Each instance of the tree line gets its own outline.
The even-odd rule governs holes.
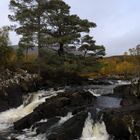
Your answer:
[[[46,47],[50,45],[57,44],[58,47],[59,45],[58,54],[59,56],[63,56],[65,52],[64,51],[64,47],[69,48],[67,47],[74,46],[78,47],[81,49],[78,49],[84,51],[86,56],[87,51],[93,51],[94,56],[95,55],[105,55],[105,50],[104,46],[95,45],[95,41],[92,39],[94,38],[89,35],[91,29],[96,27],[96,24],[93,22],[91,22],[86,19],[81,19],[78,15],[74,14],[70,14],[70,6],[67,4],[62,0],[52,0],[48,1],[44,0],[22,0],[18,1],[14,0],[11,0],[9,8],[12,13],[8,16],[11,21],[18,23],[18,25],[12,27],[16,31],[16,33],[22,36],[20,39],[19,44],[20,47],[25,48],[27,54],[29,49],[36,46],[38,49],[38,57],[41,57],[41,48]],[[82,35],[85,34],[87,35]]]

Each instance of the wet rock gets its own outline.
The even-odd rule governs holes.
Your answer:
[[[139,96],[137,96],[139,93],[138,87],[137,86],[139,85],[134,85],[128,84],[130,85],[123,85],[119,86],[114,89],[114,96],[117,97],[122,98],[121,103],[119,103],[123,106],[127,106],[136,104],[140,102],[140,100]]]
[[[131,138],[135,138],[136,135],[140,137],[140,129],[137,125],[139,121],[140,111],[140,104],[137,105],[131,106],[132,107],[128,106],[118,109],[113,109],[109,110],[109,109],[104,112],[103,119],[106,125],[107,132],[111,135],[115,136],[115,139],[121,139],[128,140],[130,139],[134,140],[136,140]]]
[[[38,75],[36,74],[30,74],[26,71],[19,69],[13,72],[7,69],[0,73],[0,112],[3,111],[4,111],[10,108],[14,108],[20,106],[23,102],[23,94],[26,94],[28,92],[32,92],[38,90],[40,88],[37,83],[38,83],[39,79],[40,80]]]
[[[1,99],[1,96],[0,99],[0,112],[2,112],[8,109],[9,109],[8,101],[4,99]]]
[[[16,85],[11,85],[13,86],[9,86],[5,91],[7,94],[8,106],[12,108],[18,107],[19,106],[23,103],[22,99],[23,93],[21,87]]]
[[[30,126],[34,124],[36,122],[41,120],[42,118],[43,120],[43,117],[40,113],[36,112],[32,112],[32,113],[26,116],[20,120],[18,120],[18,121],[14,123],[14,129],[17,130],[21,130],[25,128],[30,128]]]
[[[77,139],[81,136],[85,121],[88,115],[88,113],[86,112],[81,112],[77,114],[71,118],[59,127],[52,131],[52,133],[48,133],[51,131],[46,131],[46,138],[49,140],[72,140]]]
[[[30,114],[18,121],[14,123],[14,128],[18,130],[25,129],[23,128],[28,128],[33,124],[38,121],[39,121],[44,118],[49,119],[56,116],[66,116],[68,112],[72,112],[78,107],[84,106],[89,106],[94,103],[94,102],[96,98],[90,92],[80,91],[81,92],[73,93],[61,93],[56,96],[49,99],[46,99],[46,102],[43,103],[36,108],[34,109],[33,113]],[[77,112],[78,114],[78,109]]]
[[[48,122],[42,122],[36,123],[34,127],[36,128],[37,135],[38,134],[42,133],[40,134],[42,134],[46,132],[46,130],[50,129],[51,127],[57,123],[60,119],[60,117],[55,117],[53,118],[52,118],[48,120],[46,121]]]

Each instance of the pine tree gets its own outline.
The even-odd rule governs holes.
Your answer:
[[[65,3],[64,1],[60,0],[50,0],[48,3],[47,8],[48,6],[48,13],[47,20],[49,28],[48,33],[50,35],[48,39],[48,43],[57,43],[59,46],[58,54],[61,56],[64,54],[64,46],[69,46],[69,44],[74,44],[74,41],[75,43],[80,36],[81,38],[81,33],[87,32],[87,34],[90,30],[90,28],[96,27],[96,24],[87,20],[79,19],[81,18],[76,15],[71,15],[70,12],[70,6]]]
[[[44,0],[11,0],[10,3],[9,9],[13,12],[13,15],[9,15],[9,19],[14,22],[17,22],[18,24],[15,29],[16,33],[20,35],[22,35],[20,42],[22,42],[22,44],[28,44],[30,46],[31,44],[38,47],[38,49],[39,51],[41,47],[43,47],[44,44],[42,44],[44,37],[44,33],[46,32],[47,28],[47,20],[46,15],[47,13],[46,8],[46,4]],[[40,51],[38,53],[39,57],[40,55]],[[30,42],[29,40],[30,38]],[[23,42],[24,40],[24,43]]]
[[[105,54],[105,50],[104,46],[96,45],[95,42],[97,41],[93,40],[93,37],[88,35],[86,35],[82,37],[81,40],[81,46],[79,48],[80,51],[84,51],[84,58],[88,52],[91,51],[93,56],[104,56]]]
[[[86,19],[81,19],[76,15],[70,14],[70,6],[67,4],[62,0],[48,0],[50,1],[44,0],[11,0],[10,3],[10,9],[12,10],[13,14],[14,15],[8,15],[11,20],[19,23],[19,26],[16,27],[16,32],[21,35],[22,35],[21,42],[25,41],[25,44],[29,44],[28,43],[38,47],[38,49],[42,48],[43,46],[57,44],[59,45],[58,53],[61,57],[64,53],[64,47],[74,43],[81,37],[81,33],[88,33],[90,32],[90,28],[96,27],[96,23],[90,22]],[[22,39],[26,37],[32,38],[30,39],[30,43],[27,40],[29,39]],[[40,51],[39,50],[39,56],[41,55]]]

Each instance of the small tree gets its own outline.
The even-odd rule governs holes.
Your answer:
[[[8,46],[10,45],[9,34],[9,27],[5,26],[1,28],[0,29],[0,61],[1,67],[5,67],[11,58],[13,53],[13,51],[12,47]]]
[[[91,51],[93,56],[99,56],[97,55],[104,56],[105,54],[105,50],[104,46],[95,45],[95,40],[92,39],[94,38],[88,35],[84,35],[86,36],[82,37],[81,41],[81,45],[79,49],[80,51],[84,51],[84,58],[88,52]]]
[[[136,64],[136,74],[139,78],[140,76],[140,45],[137,45],[135,48],[129,49],[129,52],[132,57],[133,55],[134,61]]]

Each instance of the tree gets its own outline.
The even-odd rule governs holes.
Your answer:
[[[58,44],[59,46],[58,54],[61,56],[64,52],[64,45],[68,46],[68,44],[73,44],[80,37],[82,32],[89,32],[91,27],[96,27],[96,24],[87,20],[83,20],[81,19],[76,15],[70,15],[70,6],[65,3],[64,1],[60,0],[52,0],[48,1],[44,0],[22,0],[18,1],[14,0],[10,0],[10,9],[13,13],[13,15],[9,15],[10,20],[19,23],[19,25],[15,30],[17,33],[23,36],[30,37],[30,42],[31,44],[31,40],[34,46],[36,45],[39,49],[46,45],[47,44]]]
[[[23,53],[24,55],[25,53],[25,59],[28,60],[28,57],[29,49],[33,49],[34,45],[33,46],[31,39],[32,41],[32,36],[24,36],[20,39],[19,46],[19,50],[18,51]]]
[[[139,43],[136,47],[136,55],[140,55],[140,45]]]
[[[80,51],[84,51],[84,58],[88,52],[92,52],[90,53],[94,56],[99,56],[97,55],[104,56],[105,54],[105,50],[104,46],[95,45],[95,40],[92,39],[94,38],[88,35],[84,35],[86,36],[82,37],[81,42],[81,46],[79,48]]]
[[[138,76],[140,80],[140,45],[138,44],[135,48],[129,49],[129,52],[131,56],[132,54],[135,64],[136,62],[136,71],[135,69],[136,73],[135,71],[136,75],[137,76]]]
[[[6,65],[11,58],[12,56],[13,51],[12,47],[8,46],[10,45],[9,32],[9,27],[7,26],[3,26],[5,27],[0,28],[0,62],[1,66],[6,66]]]
[[[47,12],[48,11],[47,21],[49,29],[48,30],[49,37],[48,38],[48,43],[53,44],[57,43],[59,47],[58,53],[61,57],[64,53],[64,47],[66,46],[70,46],[68,45],[73,44],[78,41],[78,38],[81,37],[81,33],[86,32],[88,33],[90,30],[90,28],[96,27],[96,24],[92,22],[87,21],[89,20],[85,20],[79,19],[81,18],[76,15],[71,15],[70,12],[70,6],[65,3],[64,1],[60,0],[50,0],[48,3],[47,8],[48,8]]]
[[[135,65],[132,63],[125,61],[122,62],[116,65],[116,72],[119,74],[125,74],[123,75],[128,76],[128,74],[133,74],[135,69]]]
[[[123,56],[124,54],[124,56],[128,56],[128,52],[124,52]]]
[[[29,47],[31,45],[33,46],[37,46],[39,51],[38,54],[40,58],[40,48],[42,48],[44,41],[43,42],[45,35],[44,37],[44,33],[46,33],[47,25],[47,21],[46,14],[47,16],[46,5],[46,1],[44,0],[10,0],[10,5],[9,7],[10,9],[13,13],[13,15],[9,15],[9,19],[14,22],[18,22],[18,26],[15,26],[15,30],[17,34],[22,35],[20,42],[20,44],[23,44],[27,46],[27,43]]]

